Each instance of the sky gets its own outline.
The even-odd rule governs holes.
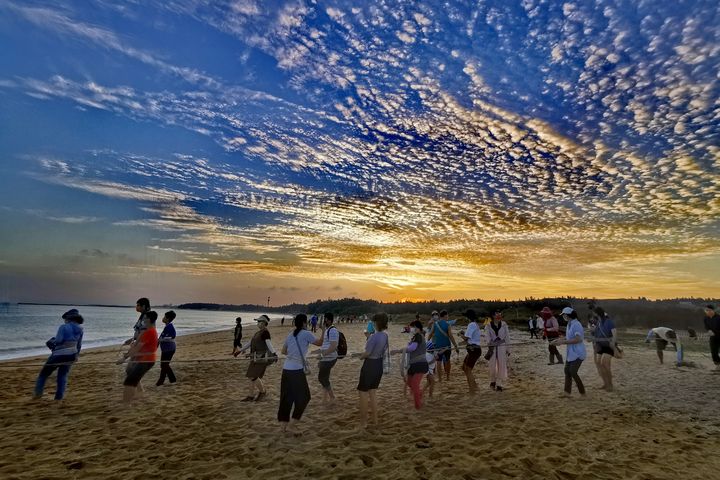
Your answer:
[[[389,301],[466,298],[504,299],[566,295],[596,297],[718,297],[720,279],[720,3],[713,1],[576,1],[524,0],[420,2],[413,1],[153,0],[0,0],[0,301],[130,304],[141,295],[163,303],[200,301],[275,305],[351,296]]]

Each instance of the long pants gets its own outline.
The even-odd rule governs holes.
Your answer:
[[[551,345],[550,344],[548,348],[549,350],[549,363],[555,363],[555,358],[557,358],[557,363],[563,363],[563,359],[562,356],[558,350],[556,346]],[[557,337],[548,337],[549,342],[551,342],[557,339]]]
[[[579,359],[570,362],[566,362],[564,369],[565,377],[565,385],[564,389],[566,393],[570,394],[572,387],[572,382],[574,379],[579,393],[585,395],[585,389],[583,383],[578,374],[579,369],[583,361],[584,360]]]
[[[171,384],[176,382],[176,378],[172,369],[170,365],[170,361],[175,353],[175,349],[170,351],[165,351],[161,352],[160,377],[156,385],[163,385],[167,376]]]
[[[539,338],[537,334],[537,329],[533,328],[531,328],[530,331],[530,338]]]
[[[720,365],[720,338],[717,334],[711,336],[709,340],[712,359],[715,365]]]
[[[337,359],[333,359],[332,361],[319,361],[319,367],[318,380],[322,386],[326,390],[331,390],[330,375],[331,370],[337,362]]]
[[[298,370],[287,370],[283,369],[281,377],[281,384],[280,401],[277,418],[281,422],[289,422],[292,409],[292,419],[300,420],[304,411],[310,400],[311,396],[305,373],[302,369]]]
[[[419,410],[422,406],[422,394],[421,383],[426,374],[424,373],[416,373],[408,376],[408,384],[411,390],[413,396],[415,408]]]
[[[36,397],[42,396],[47,378],[57,369],[58,370],[57,379],[57,388],[55,396],[55,400],[62,400],[65,392],[70,369],[70,364],[76,360],[76,355],[59,355],[55,356],[50,356],[41,370],[37,378],[34,393]]]

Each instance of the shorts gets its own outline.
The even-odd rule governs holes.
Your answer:
[[[359,383],[358,382],[357,390],[364,392],[378,388],[383,374],[383,358],[373,359],[368,358],[364,360],[364,362],[361,368]]]
[[[436,358],[438,362],[443,363],[449,363],[451,358],[452,349],[449,346],[445,349],[436,353]]]
[[[154,362],[150,363],[140,363],[130,362],[126,370],[127,375],[122,385],[136,387],[145,374],[154,366]]]
[[[245,376],[253,381],[263,378],[266,369],[269,363],[262,361],[258,362],[253,360],[249,362],[248,368]]]
[[[429,367],[428,363],[423,361],[424,362],[420,362],[414,363],[410,365],[407,372],[408,376],[416,374],[427,374],[429,371]]]
[[[614,350],[608,345],[598,345],[595,353],[599,355],[606,354],[611,355],[609,356],[614,356]]]
[[[472,349],[468,349],[467,354],[464,360],[463,365],[471,369],[474,367],[477,361],[480,357],[482,353],[481,347],[477,347]]]
[[[663,339],[656,339],[656,345],[657,351],[664,351],[668,344],[668,341]]]

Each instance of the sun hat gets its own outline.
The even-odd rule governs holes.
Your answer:
[[[561,313],[563,315],[570,315],[572,312],[573,314],[574,309],[570,307],[564,307]]]
[[[77,309],[71,309],[63,314],[62,317],[63,320],[71,321],[80,324],[82,324],[84,321],[83,317],[82,317]]]
[[[259,316],[258,318],[254,319],[257,322],[264,322],[266,325],[269,324],[270,320],[268,316],[263,314],[264,315]]]

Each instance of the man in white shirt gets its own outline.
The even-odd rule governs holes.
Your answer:
[[[470,309],[465,312],[465,316],[469,319],[469,323],[465,332],[460,334],[466,343],[467,354],[463,362],[462,369],[466,376],[470,393],[476,393],[478,389],[472,371],[477,361],[481,355],[481,346],[480,346],[482,330],[479,324],[479,318],[474,310]]]
[[[677,364],[682,366],[683,360],[683,348],[674,330],[666,327],[657,327],[650,330],[646,338],[646,343],[649,343],[653,339],[655,339],[657,355],[662,365],[663,363],[663,352],[669,343],[671,343],[677,353]]]
[[[330,372],[337,362],[338,356],[337,349],[339,342],[339,333],[337,329],[334,325],[334,315],[331,311],[324,314],[323,342],[321,348],[321,358],[319,364],[319,368],[318,379],[322,386],[324,395],[323,400],[324,403],[335,403],[335,396],[330,381]]]

